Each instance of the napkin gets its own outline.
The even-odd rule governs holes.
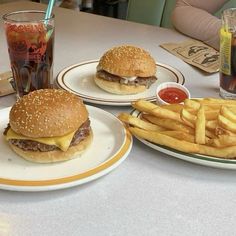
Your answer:
[[[0,97],[3,96],[8,95],[14,93],[15,93],[15,91],[12,86],[11,84],[11,80],[13,80],[12,73],[11,71],[6,71],[8,72],[1,73],[0,76]]]
[[[214,73],[219,71],[219,64],[220,66],[219,58],[220,60],[219,52],[213,48],[199,41],[195,40],[188,40],[178,43],[167,43],[160,45],[160,46],[184,61],[206,72],[210,73]]]

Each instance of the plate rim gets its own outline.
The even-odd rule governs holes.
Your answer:
[[[176,150],[172,148],[150,142],[144,139],[138,137],[134,135],[134,137],[147,146],[152,148],[153,149],[168,155],[182,160],[201,165],[219,168],[228,169],[236,169],[236,159],[225,159],[216,157],[192,153],[187,153]],[[137,117],[142,113],[136,109],[133,109],[130,113],[130,114],[135,116],[136,117]]]
[[[90,107],[92,109],[98,110],[106,113],[110,116],[111,115],[118,122],[123,126],[124,132],[124,141],[119,148],[118,151],[111,156],[106,160],[100,164],[84,172],[77,174],[69,176],[59,178],[55,178],[43,180],[23,180],[4,178],[0,178],[0,189],[12,190],[17,191],[46,191],[50,190],[63,189],[65,188],[83,184],[89,182],[106,174],[117,167],[122,161],[126,159],[132,148],[133,141],[131,133],[128,130],[118,118],[113,114],[104,110],[90,105],[86,105],[86,107]],[[10,109],[10,107],[0,110],[1,111]]]
[[[55,81],[57,86],[62,89],[69,91],[81,97],[84,101],[89,102],[94,104],[107,105],[123,106],[127,106],[131,105],[131,103],[139,99],[139,98],[135,99],[131,99],[128,101],[121,101],[113,99],[102,99],[94,97],[81,94],[67,86],[64,82],[64,75],[74,68],[88,64],[97,63],[99,62],[99,59],[95,59],[93,60],[89,60],[77,63],[66,67],[59,72],[56,77]],[[167,64],[156,62],[155,62],[157,66],[163,67],[164,68],[168,70],[175,75],[177,81],[176,83],[183,85],[186,81],[184,76],[183,73],[176,68]],[[154,94],[153,96],[146,97],[145,100],[149,101],[153,101],[157,98]]]

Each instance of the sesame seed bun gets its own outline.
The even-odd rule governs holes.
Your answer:
[[[101,58],[99,62],[98,67],[112,74],[120,76],[129,77],[135,76],[144,77],[148,77],[156,74],[156,65],[154,60],[148,52],[141,48],[135,46],[127,45],[121,45],[123,46],[118,46],[111,49],[106,52]]]
[[[49,137],[62,136],[78,129],[88,118],[88,113],[86,108],[83,103],[83,101],[73,94],[63,90],[51,89],[42,89],[40,90],[36,90],[21,98],[15,103],[10,112],[10,125],[13,130],[17,133],[25,136],[34,138]]]
[[[63,152],[59,150],[55,150],[46,152],[32,151],[26,151],[10,143],[9,144],[13,151],[19,155],[20,156],[29,161],[39,163],[51,163],[69,160],[79,156],[86,151],[90,144],[91,144],[93,137],[93,135],[92,130],[89,135],[83,140],[76,145],[70,147],[67,151]]]
[[[99,61],[97,68],[98,71],[103,70],[113,75],[126,78],[133,77],[142,77],[143,79],[147,78],[156,74],[156,65],[155,61],[148,52],[141,48],[135,46],[129,45],[121,45],[123,46],[118,46],[111,49],[104,53],[104,54]],[[120,84],[120,81],[116,81],[104,80],[102,77],[101,79],[97,73],[94,78],[95,83],[101,88],[106,91],[111,93],[118,94],[134,94],[142,92],[148,88],[146,86],[138,84],[133,85],[127,84]]]

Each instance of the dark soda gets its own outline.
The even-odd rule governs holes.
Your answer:
[[[231,48],[231,57],[230,61],[231,65],[229,66],[231,67],[230,71],[230,75],[225,74],[222,72],[220,72],[220,87],[226,91],[230,93],[235,93],[236,95],[236,45],[232,45]]]
[[[11,67],[13,73],[15,88],[19,97],[29,93],[31,91],[39,89],[48,88],[52,87],[53,54],[54,36],[54,32],[53,27],[49,25],[45,25],[44,23],[19,24],[5,23],[6,30],[6,34],[10,59]]]

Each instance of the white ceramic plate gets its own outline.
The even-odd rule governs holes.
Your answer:
[[[131,136],[124,127],[122,123],[113,115],[101,109],[90,106],[87,106],[88,110],[94,137],[91,145],[87,151],[80,157],[64,162],[49,164],[39,164],[30,162],[23,159],[14,153],[9,147],[3,136],[4,135],[0,135],[0,189],[14,190],[19,191],[40,191],[60,189],[66,188],[82,184],[98,178],[106,174],[118,166],[128,155],[132,146],[132,140]],[[7,125],[8,121],[8,116],[10,108],[0,110],[0,130],[3,134],[4,129]]]
[[[95,83],[93,79],[96,72],[97,60],[93,60],[73,65],[66,68],[61,71],[58,75],[56,79],[57,85],[61,88],[69,91],[74,93],[79,96],[85,101],[96,104],[109,105],[122,106],[126,106],[131,104],[131,102],[135,101],[141,98],[150,101],[154,101],[156,98],[155,93],[157,85],[163,82],[167,82],[167,81],[179,83],[184,84],[185,80],[183,75],[176,69],[168,65],[157,63],[157,71],[156,75],[158,79],[150,88],[145,91],[145,92],[133,95],[118,95],[109,93],[99,88]]]
[[[139,140],[146,145],[152,148],[161,152],[180,159],[190,162],[202,165],[213,167],[228,169],[236,169],[236,159],[224,159],[211,156],[202,155],[198,154],[193,154],[181,152],[177,150],[167,147],[156,144],[140,138],[136,137]],[[139,117],[141,113],[137,110],[132,110],[131,114],[136,117]]]

